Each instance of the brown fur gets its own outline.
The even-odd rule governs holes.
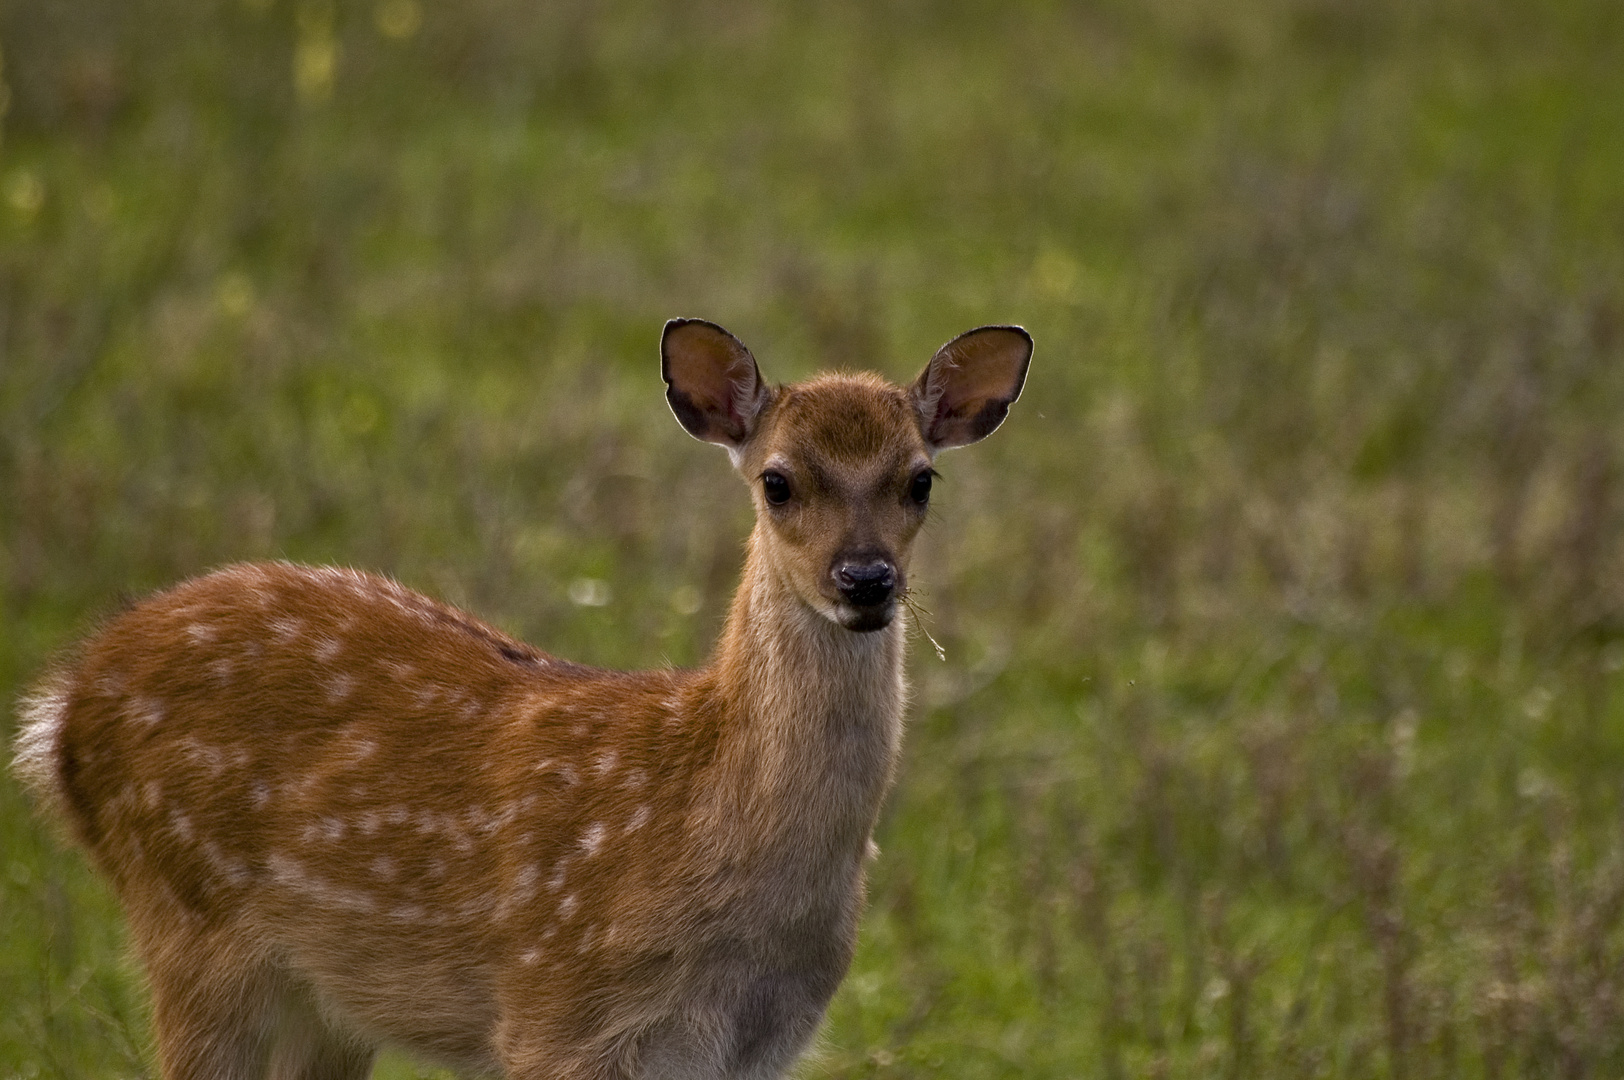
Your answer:
[[[942,446],[928,441],[930,402],[873,376],[830,376],[770,391],[741,344],[708,324],[683,322],[667,347],[683,353],[666,369],[684,426],[728,447],[759,505],[742,581],[714,659],[698,671],[609,672],[558,661],[465,614],[368,573],[276,563],[234,566],[181,584],[118,616],[26,702],[16,768],[61,809],[121,898],[151,982],[161,1058],[167,1078],[364,1077],[379,1042],[394,1041],[452,1065],[516,1077],[778,1076],[808,1042],[852,956],[870,834],[895,765],[905,700],[901,618],[871,632],[852,631],[828,568],[847,551],[880,552],[905,573],[908,547],[924,516],[907,486]],[[769,467],[791,475],[794,505],[768,506],[756,478]],[[1012,401],[1020,381],[977,372]],[[1026,371],[1013,330],[1003,369]],[[682,391],[683,372],[698,372],[704,393]]]

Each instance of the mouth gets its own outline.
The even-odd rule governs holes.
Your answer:
[[[883,629],[890,625],[894,618],[897,606],[896,598],[893,596],[877,604],[861,606],[855,605],[843,600],[834,605],[837,620],[845,629],[860,633],[869,633]]]

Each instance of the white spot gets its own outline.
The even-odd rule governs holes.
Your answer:
[[[640,804],[636,809],[624,829],[624,834],[629,834],[638,830],[648,822],[651,816],[651,807],[647,804]]]
[[[398,872],[398,865],[395,859],[387,855],[382,855],[371,862],[371,869],[375,875],[386,880],[392,880]]]
[[[358,824],[359,829],[365,836],[372,836],[377,833],[381,825],[381,815],[375,811],[366,811],[360,816]]]
[[[568,921],[578,906],[578,902],[575,894],[571,894],[564,897],[559,904],[560,919],[563,921]]]
[[[526,951],[521,955],[520,959],[523,964],[529,965],[533,965],[537,963],[541,957],[541,953],[539,949],[532,948]]]
[[[557,892],[565,882],[567,871],[568,857],[564,857],[556,865],[554,871],[546,883],[546,888],[550,891]]]
[[[425,909],[419,904],[408,904],[394,907],[389,912],[390,917],[400,921],[419,921],[423,919],[426,913]]]
[[[594,772],[596,776],[601,778],[612,771],[617,761],[617,753],[613,750],[607,750],[598,755]]]
[[[354,686],[354,677],[346,673],[341,673],[332,677],[327,684],[328,701],[335,702],[345,699],[352,691]]]
[[[311,774],[301,778],[290,779],[280,786],[283,793],[298,798],[306,797],[318,786],[322,778],[320,774]]]
[[[558,772],[561,778],[567,786],[575,786],[579,781],[578,774],[572,765],[564,764],[559,767]]]
[[[303,631],[304,627],[303,620],[292,618],[278,618],[270,621],[268,625],[274,637],[281,643],[286,644],[298,638]]]
[[[266,859],[274,882],[304,894],[320,904],[368,914],[376,910],[376,901],[368,894],[333,884],[307,872],[299,862],[279,853],[273,853]]]
[[[355,760],[359,761],[372,755],[377,749],[377,743],[370,739],[363,739],[355,740],[352,750],[352,754]]]
[[[137,695],[131,698],[126,707],[126,713],[132,720],[145,725],[152,726],[161,722],[166,717],[166,711],[162,703],[153,699]]]
[[[578,953],[584,955],[591,951],[592,945],[594,938],[594,929],[589,927],[584,931],[581,939],[577,947]]]
[[[322,818],[320,825],[323,837],[330,842],[335,842],[342,839],[346,831],[346,826],[342,820],[335,817],[328,816]]]
[[[508,825],[520,815],[519,803],[509,803],[501,813],[489,815],[485,821],[479,826],[481,832],[489,835]]]
[[[208,665],[208,669],[215,682],[222,685],[229,684],[235,671],[235,662],[227,658],[221,658],[211,661]]]
[[[217,632],[214,627],[200,623],[194,623],[187,626],[186,631],[195,643],[202,643],[214,640]]]
[[[247,881],[249,874],[247,867],[239,860],[224,855],[218,845],[212,840],[207,840],[200,845],[205,858],[215,872],[233,884],[242,884]]]
[[[385,820],[390,824],[399,826],[407,822],[411,816],[410,809],[401,803],[389,808],[385,813]]]
[[[647,773],[641,769],[634,769],[629,771],[626,778],[623,782],[623,786],[629,789],[641,789],[647,782]]]
[[[145,806],[149,811],[156,810],[161,800],[162,794],[161,782],[155,780],[148,780],[143,787],[143,801]]]
[[[680,721],[684,706],[683,698],[679,695],[674,695],[664,700],[662,704],[672,718]]]
[[[326,885],[326,896],[334,906],[358,912],[369,913],[376,909],[376,901],[370,895],[336,886]]]
[[[340,641],[332,637],[325,636],[320,637],[314,650],[314,654],[318,660],[324,663],[330,662],[336,657],[342,646]]]
[[[207,771],[212,776],[217,776],[226,768],[226,755],[222,748],[205,743],[193,736],[186,736],[178,744],[188,762]]]
[[[602,822],[592,824],[579,841],[580,846],[586,856],[591,857],[597,854],[603,843],[606,828]]]
[[[487,892],[480,895],[463,901],[457,907],[457,914],[461,917],[466,918],[489,911],[496,905],[495,897]]]
[[[194,831],[192,823],[188,815],[178,809],[173,809],[170,815],[171,829],[182,841],[189,842],[193,839]]]

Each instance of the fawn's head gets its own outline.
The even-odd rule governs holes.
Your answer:
[[[751,485],[768,567],[811,608],[852,631],[874,631],[889,625],[905,587],[910,546],[926,516],[936,455],[943,450],[979,441],[997,428],[1021,391],[1033,347],[1029,335],[1020,327],[990,326],[967,332],[941,348],[910,387],[901,388],[871,374],[831,374],[783,387],[765,384],[749,349],[722,328],[706,321],[678,319],[667,323],[662,340],[662,372],[671,409],[691,436],[726,447],[736,469]]]

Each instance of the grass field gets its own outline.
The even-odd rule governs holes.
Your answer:
[[[981,322],[1022,322],[1038,342],[1026,396],[985,446],[949,455],[917,571],[945,663],[920,640],[905,768],[884,817],[861,949],[805,1077],[1604,1077],[1624,1075],[1624,10],[1613,0],[1098,0],[1082,3],[529,3],[524,0],[37,0],[0,6],[0,669],[0,717],[47,660],[127,596],[238,558],[282,557],[374,567],[481,614],[552,652],[608,666],[702,661],[736,577],[749,501],[721,454],[684,436],[662,403],[655,344],[667,316],[708,316],[749,342],[770,379],[847,365],[910,378],[942,341]],[[0,778],[0,1079],[153,1076],[143,994],[109,893]],[[379,1077],[438,1075],[392,1056]]]

